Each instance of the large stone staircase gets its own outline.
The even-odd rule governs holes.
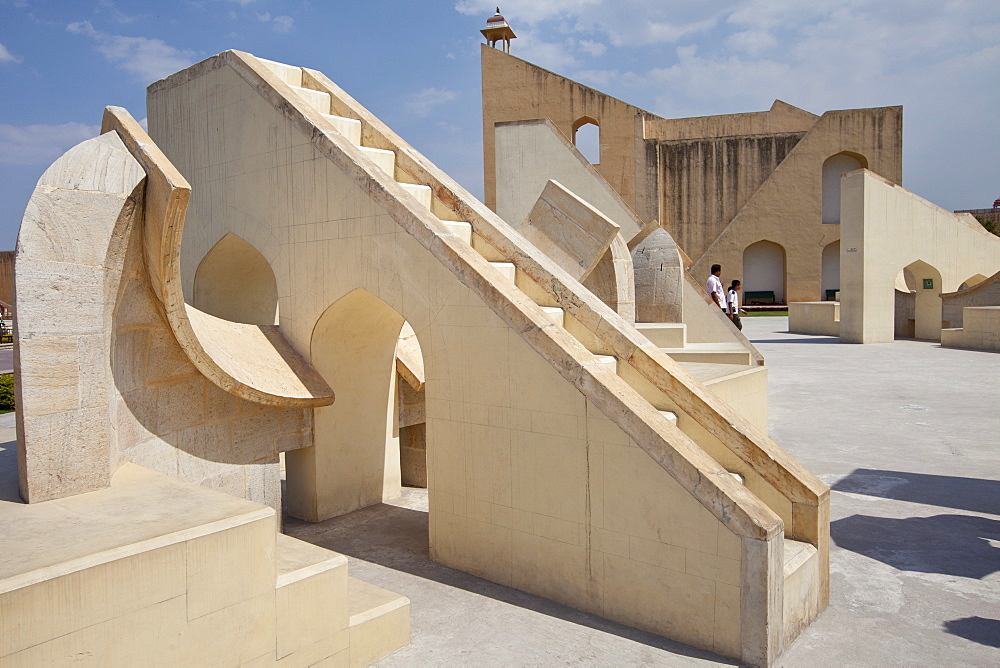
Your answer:
[[[362,120],[338,114],[353,102],[322,75],[297,67],[261,60],[264,65],[284,82],[299,100],[319,112],[334,129],[355,146],[370,165],[397,181],[407,195],[439,218],[441,234],[470,247],[489,263],[495,273],[495,280],[515,285],[539,309],[546,319],[572,336],[592,354],[590,365],[607,367],[640,392],[667,421],[677,424],[700,444],[710,439],[697,438],[704,432],[668,395],[653,386],[602,337],[586,326],[549,290],[545,289],[512,257],[495,247],[452,207],[445,204],[441,197],[440,186],[414,182],[413,172],[399,168],[396,150],[366,144],[365,138],[378,138],[384,147],[387,136],[370,127],[366,133]],[[751,372],[756,367],[749,351],[738,343],[690,343],[686,340],[684,323],[658,323],[638,326],[638,330],[663,352],[707,381],[741,372]],[[783,550],[784,636],[792,639],[823,608],[821,561],[816,545],[786,537]],[[740,484],[748,479],[760,481],[760,475],[729,449],[709,446],[704,448],[718,460]],[[773,494],[760,494],[765,502],[775,499]],[[758,492],[763,486],[753,485]]]
[[[443,266],[450,286],[457,279],[483,314],[478,322],[491,327],[497,317],[512,335],[508,355],[559,397],[568,396],[578,417],[572,422],[532,422],[518,433],[534,433],[519,445],[539,457],[560,437],[601,453],[608,470],[588,467],[581,478],[563,477],[586,488],[586,519],[575,523],[554,517],[571,511],[533,512],[463,497],[431,484],[431,554],[444,563],[756,664],[770,663],[828,601],[828,489],[680,364],[739,367],[752,361],[733,348],[688,346],[682,330],[664,347],[649,340],[318,71],[263,60],[229,50],[150,87],[150,125],[165,134],[165,152],[181,156],[180,168],[204,174],[208,163],[184,147],[186,116],[195,107],[216,123],[222,107],[205,108],[203,90],[232,91],[232,111],[252,127],[294,138],[291,154],[308,155],[305,169],[336,175],[326,180],[379,213],[366,219],[406,238],[394,247],[388,235],[378,240],[380,256],[434,260],[436,277]],[[279,232],[297,243],[309,242],[316,232],[362,238],[373,232],[356,227],[344,233],[346,216],[338,208],[333,217]],[[536,574],[501,569],[512,535],[534,542]],[[591,584],[571,582],[584,564],[564,550],[585,550],[587,567],[597,558]],[[491,427],[494,416],[452,413],[451,424]],[[235,159],[225,168],[271,170],[260,154]],[[432,479],[458,464],[460,476],[472,473],[439,449]],[[668,594],[676,586],[692,587],[699,604],[684,612],[681,596]],[[639,517],[626,509],[651,502],[644,489],[655,490],[665,499]],[[588,499],[604,493],[617,505],[603,510],[600,523]],[[464,303],[448,313],[456,322],[476,322]],[[431,340],[452,325],[433,320],[423,323]],[[676,362],[660,348],[698,356],[699,361]],[[633,475],[634,485],[615,481],[611,489],[590,488],[594,480],[624,481]],[[193,179],[195,191],[224,187]],[[476,445],[465,438],[449,442],[450,449]],[[569,473],[550,458],[543,463],[559,474]],[[530,493],[547,495],[549,480]],[[433,420],[446,427],[436,405]],[[288,332],[301,348],[309,342]],[[559,457],[580,457],[574,448]]]

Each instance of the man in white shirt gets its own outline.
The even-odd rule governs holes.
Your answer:
[[[712,299],[723,311],[727,311],[726,301],[726,297],[723,285],[720,278],[721,272],[721,265],[715,263],[711,268],[711,274],[706,283],[706,289],[709,295]]]

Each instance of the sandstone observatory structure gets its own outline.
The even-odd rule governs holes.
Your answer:
[[[952,213],[868,171],[860,170],[842,176],[843,246],[838,254],[843,287],[838,302],[791,303],[789,310],[789,331],[837,336],[849,343],[889,343],[897,336],[941,341],[943,345],[996,350],[1000,299],[992,279],[985,278],[1000,270],[1000,238],[988,232],[969,213]],[[964,307],[968,307],[969,323],[964,323]]]
[[[74,147],[44,172],[27,207],[18,239],[15,279],[16,301],[22,307],[15,339],[19,489],[26,506],[5,492],[0,503],[4,564],[0,571],[0,662],[4,665],[61,665],[90,656],[107,665],[362,665],[408,642],[408,600],[348,576],[346,557],[279,534],[280,490],[278,454],[311,444],[312,407],[335,400],[328,385],[274,328],[220,320],[184,304],[179,287],[178,254],[190,186],[124,109],[107,108],[102,135]]]
[[[769,111],[668,120],[500,51],[482,46],[484,164],[486,203],[497,211],[513,190],[508,180],[510,166],[500,146],[500,128],[506,123],[545,119],[574,144],[582,127],[599,131],[599,156],[593,156],[594,167],[643,222],[659,221],[690,259],[689,268],[696,277],[707,277],[712,264],[722,263],[725,277],[741,277],[747,299],[783,303],[831,298],[839,285],[837,261],[840,235],[840,174],[864,167],[895,183],[902,183],[902,107],[829,111],[819,116],[777,100]],[[533,158],[543,163],[549,157],[539,150]]]
[[[19,551],[0,579],[0,605],[20,627],[4,629],[0,660],[28,663],[93,653],[133,665],[153,651],[170,663],[314,665],[363,664],[407,642],[409,613],[406,599],[348,577],[343,557],[278,534],[274,507],[314,522],[397,496],[404,473],[399,416],[409,409],[398,384],[423,394],[431,556],[441,563],[751,664],[770,665],[829,600],[829,489],[736,410],[635,327],[628,303],[628,242],[648,242],[656,232],[595,206],[574,187],[549,177],[516,227],[480,203],[321,73],[228,50],[154,84],[148,89],[149,138],[124,111],[108,109],[103,135],[72,150],[43,177],[26,214],[17,257],[20,490],[27,503],[0,506]],[[70,590],[85,593],[43,625],[45,602]],[[53,317],[66,303],[83,304],[91,318],[71,323]],[[596,275],[616,301],[613,308],[580,283]],[[665,258],[677,249],[662,237],[647,248]],[[286,492],[277,483],[282,452],[287,460]],[[718,312],[692,310],[710,329]],[[748,367],[759,366],[750,347],[738,353]],[[675,275],[673,292],[693,289]]]

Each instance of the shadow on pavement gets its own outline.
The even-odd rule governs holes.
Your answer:
[[[428,513],[385,504],[379,504],[315,524],[287,516],[284,517],[284,533],[345,555],[471,592],[480,595],[677,654],[736,665],[734,661],[648,633],[643,632],[543,598],[485,580],[431,561],[428,546]]]
[[[842,344],[841,339],[837,337],[817,336],[811,336],[807,338],[757,339],[749,338],[750,342],[754,344],[761,343],[773,343],[777,344],[794,343],[836,344]],[[809,336],[807,335],[796,335],[799,336]],[[788,334],[795,334],[790,332]]]
[[[942,574],[979,579],[1000,570],[1000,548],[993,547],[989,541],[1000,541],[1000,521],[967,515],[943,515],[897,519],[862,515],[853,515],[830,523],[831,538],[838,547],[858,553],[904,571]]]
[[[883,470],[857,469],[831,486],[834,491],[865,495],[996,515],[1000,515],[1000,481],[972,478],[923,474]]]
[[[1000,620],[991,619],[975,616],[947,621],[942,625],[947,633],[990,647],[1000,648]]]

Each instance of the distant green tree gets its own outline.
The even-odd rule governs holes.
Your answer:
[[[8,412],[15,409],[14,379],[13,374],[7,375],[0,375],[0,412]]]
[[[980,216],[974,216],[982,225],[987,231],[995,235],[1000,236],[1000,229],[995,221],[988,220],[984,217]]]

